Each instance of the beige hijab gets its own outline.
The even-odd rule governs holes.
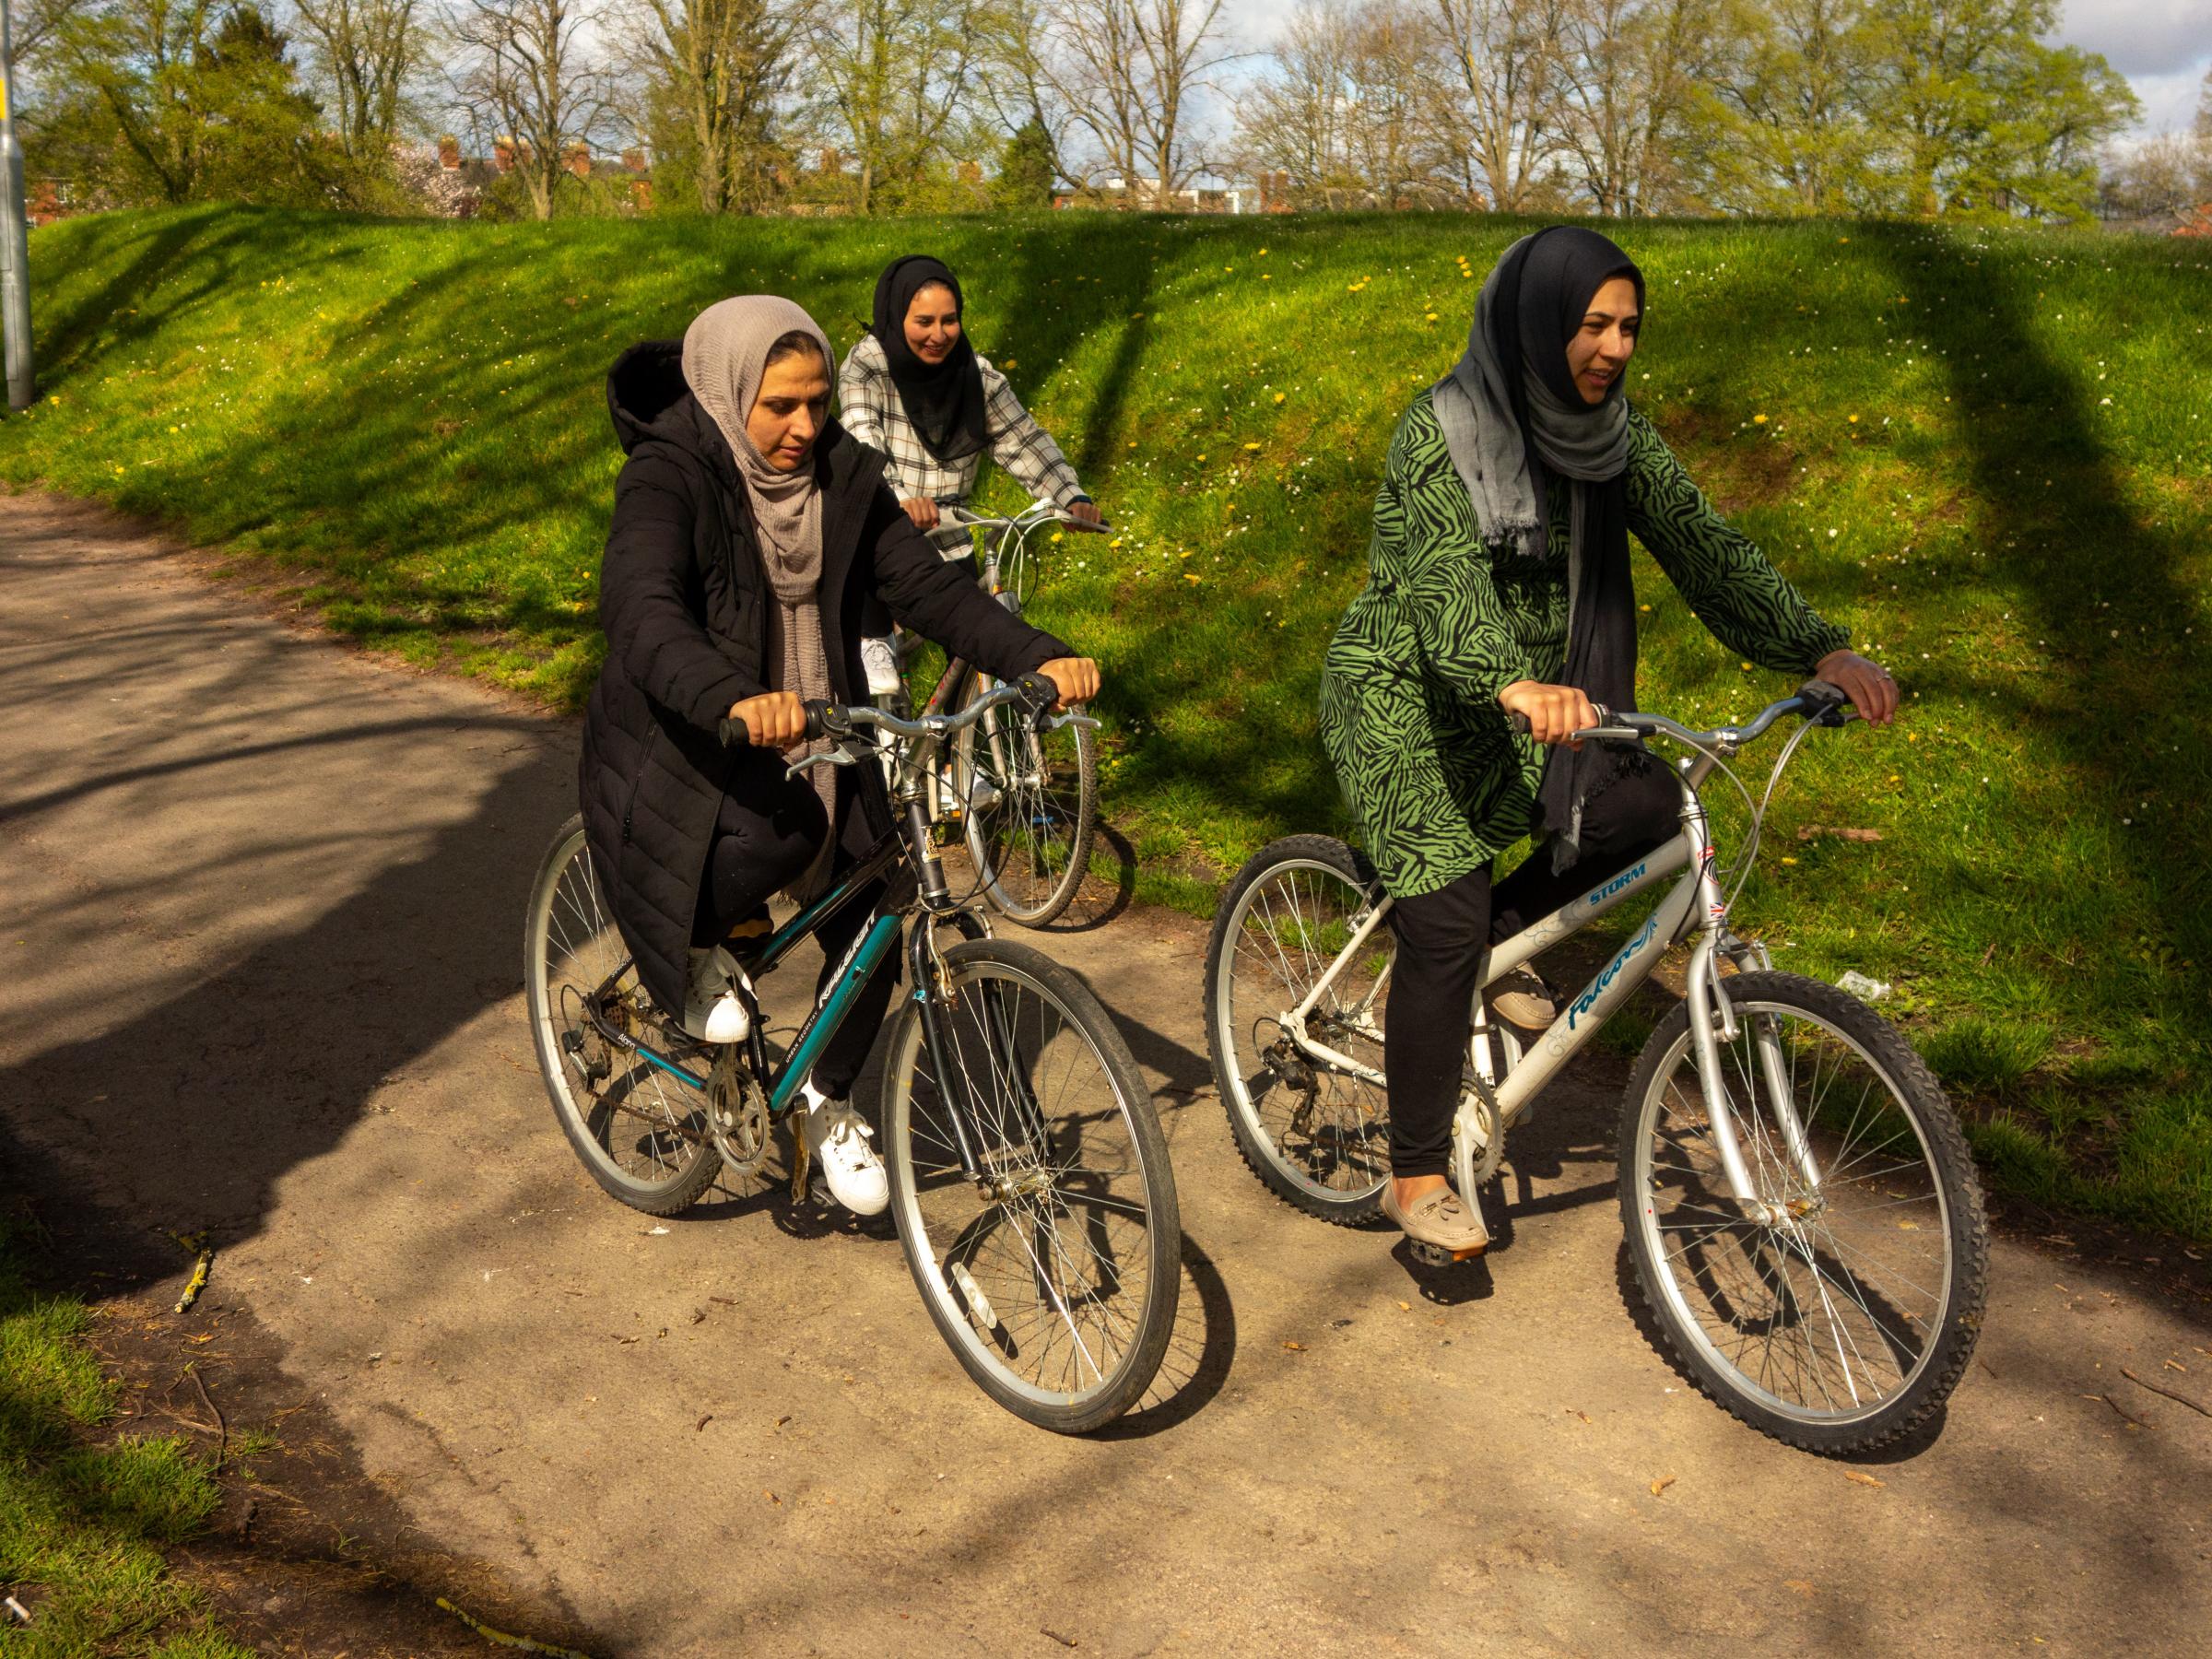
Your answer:
[[[759,547],[776,604],[770,609],[769,689],[793,691],[805,700],[828,699],[832,695],[821,625],[820,583],[823,559],[820,494],[812,463],[790,473],[778,471],[758,452],[746,429],[773,344],[787,334],[803,333],[816,342],[826,372],[833,361],[826,336],[802,307],[779,296],[753,295],[724,299],[701,312],[687,329],[682,344],[684,380],[729,444],[752,516]],[[811,774],[833,825],[824,853],[836,840],[836,769],[819,765]],[[818,740],[805,752],[821,753],[829,745]]]

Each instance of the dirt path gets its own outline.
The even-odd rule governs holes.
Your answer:
[[[1104,1441],[1060,1441],[999,1414],[966,1382],[927,1323],[887,1228],[833,1229],[765,1200],[709,1202],[661,1235],[591,1187],[554,1129],[524,1040],[517,970],[520,907],[545,835],[570,809],[574,727],[519,712],[481,688],[378,666],[279,622],[109,519],[37,498],[0,499],[0,841],[7,1017],[0,1041],[0,1151],[18,1175],[125,1229],[211,1227],[222,1250],[210,1295],[260,1322],[297,1388],[324,1397],[367,1473],[421,1532],[595,1637],[595,1653],[1692,1653],[1724,1644],[1793,1653],[2195,1651],[2212,1624],[2212,1421],[2125,1382],[2120,1367],[2212,1397],[2212,1323],[2203,1303],[2153,1296],[2054,1249],[2001,1247],[1981,1355],[1933,1442],[1859,1474],[1763,1441],[1703,1401],[1653,1352],[1624,1305],[1605,1079],[1571,1080],[1514,1153],[1522,1194],[1508,1245],[1439,1288],[1414,1279],[1382,1236],[1333,1230],[1279,1207],[1238,1165],[1210,1088],[1196,1011],[1202,929],[1182,918],[1136,911],[1050,946],[1091,978],[1160,1087],[1189,1240],[1184,1308],[1161,1397]]]

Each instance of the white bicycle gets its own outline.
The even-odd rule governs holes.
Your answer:
[[[1507,1135],[1550,1080],[1649,976],[1668,947],[1693,935],[1684,996],[1645,1043],[1623,1100],[1618,1200],[1640,1288],[1676,1355],[1704,1391],[1742,1420],[1783,1441],[1828,1454],[1861,1452],[1906,1435],[1942,1406],[1970,1362],[1984,1304],[1988,1243],[1980,1184],[1951,1105],[1902,1034],[1861,1001],[1824,982],[1774,971],[1764,948],[1732,933],[1700,785],[1732,757],[1785,716],[1803,715],[1752,813],[1735,888],[1750,867],[1773,787],[1806,734],[1850,717],[1841,691],[1816,680],[1741,727],[1695,732],[1660,715],[1605,712],[1585,741],[1671,740],[1693,751],[1678,767],[1682,830],[1678,838],[1488,952],[1486,988],[1604,915],[1677,877],[1666,895],[1530,1048],[1477,996],[1453,1141],[1455,1186],[1473,1215],[1504,1155]],[[1372,1219],[1390,1173],[1383,1041],[1394,937],[1385,924],[1392,903],[1362,857],[1331,838],[1294,835],[1255,854],[1225,893],[1208,947],[1206,993],[1209,1050],[1233,1134],[1244,1159],[1275,1193],[1309,1214],[1350,1226]]]

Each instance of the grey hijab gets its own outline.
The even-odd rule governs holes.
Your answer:
[[[833,360],[826,336],[803,308],[781,297],[754,295],[728,298],[704,310],[687,329],[682,345],[682,372],[694,396],[727,441],[753,522],[756,544],[776,603],[770,611],[769,689],[792,691],[806,700],[830,699],[831,689],[821,621],[819,589],[823,559],[820,492],[813,460],[790,473],[774,468],[755,447],[746,429],[775,341],[795,332],[815,341],[826,373]],[[833,826],[823,853],[835,842],[837,769],[818,765],[811,774]],[[829,746],[818,739],[803,752],[819,753]]]
[[[1566,351],[1597,290],[1614,276],[1632,280],[1641,311],[1642,276],[1616,243],[1580,227],[1552,227],[1513,243],[1482,286],[1465,354],[1431,399],[1455,468],[1467,489],[1483,541],[1499,556],[1548,559],[1547,474],[1569,479],[1568,641],[1561,678],[1601,705],[1620,710],[1635,707],[1636,618],[1627,527],[1628,406],[1618,379],[1595,406],[1584,401],[1568,369]],[[1646,760],[1586,745],[1579,751],[1555,747],[1544,759],[1535,825],[1551,839],[1554,869],[1564,870],[1579,859],[1586,804]]]
[[[1583,403],[1563,371],[1568,327],[1558,327],[1555,338],[1529,340],[1528,333],[1554,334],[1540,304],[1533,319],[1522,304],[1523,276],[1538,242],[1568,233],[1561,228],[1523,238],[1509,248],[1482,286],[1465,353],[1450,375],[1435,388],[1434,406],[1452,458],[1468,491],[1486,544],[1539,559],[1547,552],[1543,478],[1535,460],[1571,479],[1607,481],[1625,471],[1629,453],[1628,406],[1618,389],[1594,408]],[[1604,250],[1571,249],[1611,266],[1603,276],[1634,268],[1606,239],[1582,232]],[[1561,365],[1558,375],[1543,371],[1552,360]]]

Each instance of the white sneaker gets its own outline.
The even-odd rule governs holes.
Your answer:
[[[873,1133],[847,1101],[829,1099],[810,1079],[801,1087],[806,1109],[804,1133],[810,1156],[835,1201],[860,1216],[878,1215],[888,1206],[888,1175],[881,1159],[867,1143]]]
[[[749,993],[750,983],[727,951],[718,947],[709,949],[693,948],[689,953],[683,1029],[704,1042],[724,1044],[743,1041],[749,1033],[749,1018],[734,987],[742,983]]]
[[[892,640],[883,637],[867,637],[861,641],[861,653],[869,697],[886,697],[894,695],[901,689],[901,683]]]

